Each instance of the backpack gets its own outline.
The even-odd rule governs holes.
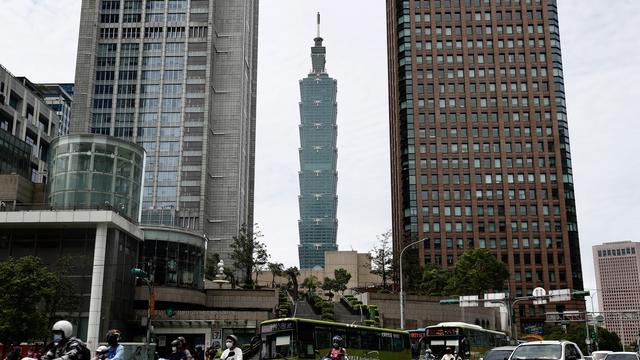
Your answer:
[[[90,360],[92,359],[91,352],[85,343],[79,339],[77,339],[78,343],[79,344],[81,348],[81,352],[79,357],[77,358],[80,360]]]

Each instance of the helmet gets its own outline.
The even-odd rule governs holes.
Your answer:
[[[99,355],[103,355],[107,353],[108,352],[108,348],[106,346],[102,345],[96,349],[96,354]]]
[[[344,339],[341,336],[337,335],[335,336],[331,339],[335,342],[340,342]]]
[[[178,338],[177,336],[177,340],[178,340],[183,344],[181,345],[185,345],[187,343],[185,338],[183,336],[179,336]]]
[[[107,332],[106,336],[107,342],[109,339],[110,338],[115,336],[119,342],[121,335],[121,334],[119,330],[115,329],[112,329]]]
[[[232,340],[234,344],[237,344],[238,342],[238,340],[236,336],[234,335],[228,335],[226,338],[226,340]]]
[[[58,331],[62,332],[64,338],[69,338],[72,334],[73,328],[72,324],[68,321],[64,320],[60,320],[53,325],[52,330],[53,331]]]
[[[172,341],[171,344],[172,347],[178,347],[178,348],[182,347],[182,342],[178,339],[176,339]]]

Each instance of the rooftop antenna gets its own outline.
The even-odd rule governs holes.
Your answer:
[[[317,36],[319,39],[320,35],[320,14],[318,11],[317,16]]]

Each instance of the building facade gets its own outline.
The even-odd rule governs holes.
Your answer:
[[[311,49],[312,69],[308,76],[300,81],[300,112],[301,122],[299,126],[300,138],[300,170],[299,174],[300,192],[299,200],[300,218],[298,222],[300,242],[299,249],[300,269],[311,269],[315,267],[324,268],[325,251],[337,251],[336,239],[338,223],[336,215],[337,209],[337,104],[336,100],[337,90],[337,81],[329,76],[325,69],[326,57],[326,48],[322,45],[323,39],[318,34]],[[318,13],[318,30],[320,19]]]
[[[48,178],[47,169],[47,161],[51,141],[57,135],[60,121],[54,110],[49,107],[44,100],[37,86],[24,77],[15,77],[6,69],[0,65],[0,133],[0,154],[2,174],[10,174],[14,172],[25,177],[34,183],[46,183]],[[28,149],[28,161],[25,163],[24,152],[25,147],[22,142],[26,143],[26,149]],[[15,160],[8,155],[14,154],[18,156]]]
[[[466,249],[487,249],[508,266],[511,276],[505,287],[514,296],[531,295],[534,288],[539,286],[548,289],[582,289],[583,285],[571,164],[556,1],[462,0],[436,1],[404,0],[387,0],[387,9],[393,228],[394,249],[397,255],[411,241],[424,240],[418,247],[410,249],[405,256],[422,265],[432,264],[445,268],[451,268]],[[545,306],[535,306],[522,301],[515,310],[521,326],[530,328],[544,321]],[[584,302],[571,302],[551,310],[584,309]]]
[[[57,114],[60,120],[59,126],[57,130],[57,136],[67,135],[69,132],[70,119],[73,100],[73,84],[66,83],[62,84],[39,84],[37,85],[45,101]]]
[[[208,249],[227,259],[229,246],[242,223],[253,224],[253,187],[255,140],[255,115],[258,7],[258,0],[227,1],[199,0],[83,0],[82,4],[71,133],[107,134],[139,143],[147,152],[143,193],[141,224],[179,228],[200,233],[209,240]]]
[[[611,242],[593,246],[593,258],[596,278],[598,303],[605,320],[604,324],[607,329],[618,334],[625,345],[635,344],[640,338],[640,242],[622,241],[618,242]]]

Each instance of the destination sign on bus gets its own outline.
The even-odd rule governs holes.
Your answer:
[[[426,328],[427,336],[449,336],[458,335],[459,328],[452,328],[442,327],[440,328]]]
[[[280,322],[262,325],[261,330],[262,333],[267,333],[277,331],[290,330],[295,329],[295,323],[290,321],[286,321],[288,322]]]

